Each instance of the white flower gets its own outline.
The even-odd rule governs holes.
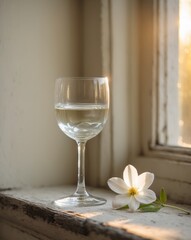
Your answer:
[[[154,178],[154,174],[149,172],[145,172],[140,175],[138,175],[138,173],[135,167],[131,165],[128,165],[124,170],[123,175],[123,179],[116,177],[111,178],[108,180],[108,184],[111,189],[115,192],[119,194],[114,198],[112,202],[112,206],[114,209],[118,209],[127,205],[128,205],[130,210],[135,211],[139,208],[140,204],[140,203],[145,204],[149,204],[155,201],[156,199],[156,195],[152,190],[148,189],[153,182]]]

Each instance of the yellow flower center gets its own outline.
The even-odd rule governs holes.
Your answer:
[[[138,192],[138,191],[135,187],[131,187],[128,191],[128,194],[132,196],[136,195]]]

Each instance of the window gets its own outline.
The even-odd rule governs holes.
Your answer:
[[[191,189],[190,185],[191,181],[191,158],[190,137],[189,130],[190,126],[189,121],[189,113],[190,109],[189,102],[189,89],[190,59],[190,38],[188,26],[183,27],[183,19],[191,15],[183,12],[185,1],[187,5],[186,9],[190,12],[190,1],[165,0],[141,1],[140,6],[140,67],[141,110],[142,152],[141,157],[136,159],[136,164],[140,166],[143,170],[149,169],[154,172],[157,179],[155,187],[159,190],[164,185],[171,198],[184,202],[189,202],[191,198]],[[187,42],[186,47],[181,38],[186,35]]]
[[[180,131],[180,135],[178,144],[181,146],[187,147],[191,147],[191,108],[190,104],[191,100],[191,1],[189,0],[186,1],[180,0],[179,11],[179,92],[180,116],[179,121]]]
[[[188,25],[189,21],[191,21],[191,1],[184,1],[180,0],[180,1],[161,2],[159,6],[157,23],[158,27],[157,49],[159,54],[156,60],[156,66],[158,70],[156,73],[156,78],[158,78],[158,102],[157,104],[159,117],[157,123],[157,133],[156,140],[159,145],[165,146],[171,146],[190,147],[191,140],[190,139],[190,104],[190,88],[189,84],[191,75],[190,71],[191,67],[191,31]]]

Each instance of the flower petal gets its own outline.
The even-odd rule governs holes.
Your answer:
[[[132,197],[131,195],[130,200],[128,205],[130,210],[135,211],[139,208],[140,204],[139,201],[137,201],[133,195]]]
[[[149,189],[146,189],[142,191],[138,194],[137,194],[133,197],[137,198],[135,199],[141,203],[145,204],[149,204],[155,201],[156,199],[156,195],[153,191]]]
[[[112,202],[112,208],[114,209],[118,209],[123,207],[127,205],[129,205],[130,198],[129,198],[127,194],[121,194],[123,195],[119,195],[115,196]]]
[[[149,172],[145,172],[143,173],[138,176],[138,184],[139,190],[146,189],[148,189],[150,187],[154,180],[154,174]]]
[[[115,177],[111,178],[107,181],[107,182],[109,186],[111,189],[112,190],[115,192],[119,194],[124,194],[128,192],[128,188],[124,181],[123,180],[123,179]]]
[[[137,171],[135,167],[131,165],[127,165],[125,169],[124,170],[123,174],[123,178],[128,187],[133,187],[137,186],[138,182],[138,175]]]

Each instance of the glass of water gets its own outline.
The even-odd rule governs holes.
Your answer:
[[[109,108],[109,88],[108,79],[105,77],[68,77],[62,78],[56,80],[55,91],[55,108],[58,125],[65,134],[76,141],[78,149],[78,178],[76,191],[70,196],[66,196],[53,202],[57,207],[72,206],[91,206],[104,204],[107,200],[93,196],[87,192],[85,184],[85,150],[86,142],[97,135],[101,132],[107,120]]]

